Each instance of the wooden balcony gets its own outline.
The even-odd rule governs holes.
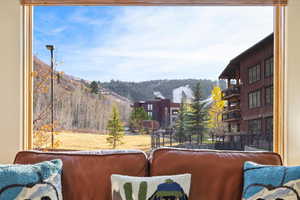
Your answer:
[[[222,115],[222,119],[224,122],[237,121],[241,120],[241,114],[239,110],[232,110],[227,112],[226,112]]]
[[[222,91],[223,95],[223,100],[227,100],[233,98],[233,97],[236,98],[240,96],[240,87],[237,85],[233,85],[229,87],[230,88],[225,89]]]
[[[239,104],[232,106],[228,106],[224,107],[224,111],[223,112],[224,114],[227,113],[235,111],[240,111],[240,104]]]

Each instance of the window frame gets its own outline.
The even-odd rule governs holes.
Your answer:
[[[248,108],[250,109],[254,109],[258,108],[262,106],[262,100],[261,102],[262,98],[262,90],[260,89],[256,89],[258,90],[250,91],[248,94]],[[254,97],[256,103],[259,102],[259,105],[258,105],[254,107],[249,106],[251,105],[250,102],[251,100],[250,95],[253,94],[253,95],[256,94],[257,96],[257,92],[259,94],[259,98],[256,96],[255,95],[255,99]],[[252,102],[253,104],[253,101]]]
[[[148,111],[152,111],[153,109],[153,104],[152,103],[148,103],[147,105],[147,109]]]
[[[278,153],[285,159],[285,145],[286,131],[284,121],[284,92],[285,50],[285,36],[284,32],[285,24],[285,3],[280,2],[276,4],[273,4],[274,10],[274,51],[273,88],[274,98],[273,109],[274,107],[273,116],[273,148],[274,152]],[[33,64],[33,4],[21,5],[23,15],[22,22],[23,35],[22,38],[22,55],[23,77],[23,133],[22,138],[23,146],[22,150],[31,150],[32,146],[33,130],[32,131],[33,107]],[[188,1],[183,4],[176,3],[165,0],[161,0],[154,4],[158,6],[172,5],[170,6],[179,5],[188,5],[192,6],[199,5],[211,5],[224,6],[235,5],[244,6],[251,5],[242,0],[238,0],[234,3],[224,1],[223,3],[214,3],[210,0],[210,3],[206,3],[198,4],[200,2]],[[50,5],[75,5],[67,1],[52,1],[57,2]],[[112,0],[108,0],[105,5],[122,5],[120,3]],[[88,4],[89,0],[81,0],[82,3],[77,5],[103,5],[105,4]],[[132,3],[123,5],[146,5],[138,3],[141,1],[133,1]],[[258,5],[257,3],[252,5]]]
[[[261,80],[261,71],[262,73],[261,67],[261,63],[258,63],[250,67],[248,67],[248,84],[253,84]],[[256,78],[254,81],[253,77],[254,78],[254,74]],[[252,77],[252,80],[249,78]],[[254,69],[256,70],[253,70]],[[253,73],[254,72],[256,73]]]
[[[262,118],[255,118],[257,119],[252,119],[247,121],[248,129],[248,133],[253,134],[261,134],[263,130],[263,126],[262,125],[263,121]],[[259,132],[253,132],[249,130],[250,128],[250,123],[254,123],[255,122],[259,122],[259,127]],[[257,125],[258,125],[257,123],[256,125],[256,126],[253,127],[258,127]]]
[[[264,117],[265,130],[264,130],[266,134],[269,134],[268,127],[268,122],[269,122],[273,130],[273,120],[274,122],[273,117],[266,117],[265,119]]]
[[[273,85],[268,85],[270,86],[266,86],[265,89],[265,96],[264,94],[265,100],[265,105],[273,105],[274,101],[274,89]],[[270,89],[270,95],[269,93],[270,101],[269,103],[267,100],[267,90]]]
[[[185,5],[216,6],[253,6],[257,5],[266,6],[284,6],[288,4],[288,0],[195,0],[175,0],[171,1],[167,0],[161,0],[157,1],[147,0],[139,1],[141,0],[134,0],[130,1],[126,0],[114,0],[116,1],[108,0],[20,0],[23,5],[48,5],[46,6],[53,5],[107,5],[118,5],[125,6],[131,5],[138,6],[144,6],[149,5],[153,6],[160,5],[158,6],[165,5]]]
[[[273,76],[274,74],[274,58],[273,56],[270,57],[264,60],[264,78],[269,78]],[[266,74],[267,70],[266,71],[267,67],[267,64],[266,66],[267,62],[267,61],[271,60],[272,58],[272,62],[270,63],[273,63],[272,69],[271,67],[270,70],[270,74],[267,75],[267,72]]]

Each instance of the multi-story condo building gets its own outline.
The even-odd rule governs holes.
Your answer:
[[[227,123],[228,128],[227,132],[232,133],[249,134],[272,133],[273,127],[273,62],[274,36],[271,34],[256,44],[233,59],[230,62],[218,78],[223,79],[227,81],[227,88],[223,92],[223,99],[228,102],[223,115],[223,121]]]
[[[147,113],[150,118],[158,122],[161,128],[166,128],[174,125],[176,121],[180,106],[180,104],[171,102],[170,99],[155,98],[154,100],[144,101],[135,102],[133,107],[142,107]]]

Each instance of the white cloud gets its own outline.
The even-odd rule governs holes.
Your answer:
[[[70,22],[75,23],[88,25],[99,26],[105,25],[107,22],[108,21],[98,18],[94,17],[90,15],[88,7],[79,7],[76,11],[69,16],[67,20]]]
[[[69,27],[66,26],[61,26],[63,27],[58,27],[52,30],[51,33],[52,34],[56,34],[60,33],[64,31]]]
[[[119,13],[115,14],[109,23],[105,23],[105,31],[101,31],[101,35],[90,39],[94,41],[96,47],[91,48],[87,46],[78,47],[79,51],[66,54],[66,63],[65,68],[67,72],[69,67],[74,71],[78,70],[78,76],[85,70],[89,70],[96,73],[89,73],[85,78],[103,80],[117,79],[138,81],[145,80],[163,78],[209,78],[216,79],[219,74],[230,60],[272,32],[273,20],[273,9],[270,7],[124,7]],[[86,16],[88,12],[78,13],[72,17],[79,23],[84,23],[88,22],[92,25],[101,25],[103,28],[103,21]]]

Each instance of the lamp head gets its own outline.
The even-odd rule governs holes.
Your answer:
[[[55,49],[54,45],[46,45],[46,48],[51,51],[53,51]]]

